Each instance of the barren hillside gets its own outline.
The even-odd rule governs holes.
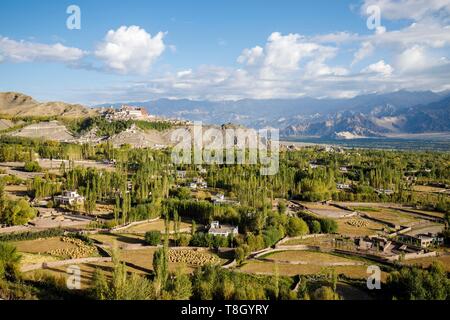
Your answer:
[[[9,134],[12,136],[35,139],[38,138],[46,140],[59,141],[71,141],[74,139],[73,135],[69,132],[65,126],[57,121],[52,121],[48,122],[42,122],[28,125],[23,128]]]
[[[62,102],[48,102],[42,103],[35,100],[31,97],[20,93],[10,92],[0,92],[0,114],[15,116],[52,116],[75,117],[85,117],[94,114],[94,110],[85,107],[81,105],[69,104]]]

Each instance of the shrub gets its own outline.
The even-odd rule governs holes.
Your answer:
[[[24,170],[27,172],[40,172],[42,169],[38,163],[39,162],[33,161],[28,161],[30,162],[26,162],[24,166]]]
[[[19,200],[9,201],[5,201],[6,206],[4,204],[3,209],[0,213],[0,224],[4,224],[8,226],[23,225],[27,223],[31,220],[36,217],[36,210],[30,206],[28,202],[24,198]]]
[[[15,241],[33,240],[38,239],[45,238],[56,237],[64,235],[64,231],[61,229],[50,229],[48,230],[41,231],[35,232],[13,233],[7,234],[0,234],[0,242]]]
[[[310,232],[313,234],[317,234],[321,233],[321,225],[319,221],[315,220],[314,220],[309,223]]]
[[[263,231],[264,242],[265,242],[266,247],[268,247],[272,246],[282,238],[283,236],[280,230],[274,227],[269,227]]]
[[[320,222],[321,227],[321,231],[324,233],[336,233],[338,229],[338,226],[335,220],[329,219],[321,219]]]
[[[160,231],[149,231],[145,233],[145,241],[148,245],[155,246],[159,245],[161,241],[161,235]]]
[[[300,218],[295,217],[291,217],[288,222],[287,228],[287,232],[290,237],[305,235],[309,233],[309,229],[308,226],[304,220]]]
[[[0,242],[0,280],[5,279],[11,281],[17,280],[20,276],[20,272],[19,267],[21,257],[14,246],[10,244],[6,243]]]
[[[177,240],[177,245],[180,246],[185,247],[189,245],[191,237],[189,236],[191,235],[184,234],[180,234]]]

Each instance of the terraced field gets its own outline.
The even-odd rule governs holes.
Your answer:
[[[251,261],[242,266],[239,270],[243,272],[257,274],[273,274],[278,268],[278,273],[284,276],[307,275],[311,275],[328,272],[331,267],[326,267],[315,264],[301,265],[287,264],[272,262]],[[337,274],[342,274],[351,278],[358,279],[367,279],[367,266],[337,266],[333,267]],[[381,277],[386,279],[386,274]]]
[[[149,231],[158,231],[165,232],[165,223],[164,219],[159,219],[159,220],[134,226],[123,230],[123,233],[129,233],[144,234]],[[192,224],[188,222],[184,221],[183,220],[180,224],[180,230],[186,230],[190,231]],[[169,231],[172,232],[173,230],[173,222],[171,221],[169,225]]]
[[[326,253],[319,252],[305,251],[284,251],[280,252],[277,252],[267,255],[262,258],[275,261],[276,262],[282,262],[301,263],[315,265],[324,265],[322,266],[333,264],[349,264],[353,263],[357,264],[361,264],[361,262],[357,260]]]

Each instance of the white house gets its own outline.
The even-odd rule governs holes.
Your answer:
[[[336,185],[337,189],[342,190],[351,189],[350,185],[348,184],[337,183]]]
[[[77,193],[77,191],[64,191],[62,195],[58,196],[55,196],[54,199],[57,204],[64,205],[80,205],[84,203],[85,198]]]
[[[208,232],[210,235],[217,236],[223,236],[227,237],[231,234],[235,236],[238,235],[238,227],[231,226],[225,225],[220,225],[219,221],[213,221]]]

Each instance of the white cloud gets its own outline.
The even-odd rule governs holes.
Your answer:
[[[322,45],[298,34],[290,34],[284,35],[278,32],[274,32],[269,36],[264,48],[258,46],[252,49],[245,49],[242,55],[238,58],[238,62],[247,62],[247,65],[258,65],[256,77],[260,80],[274,81],[275,80],[285,80],[290,77],[294,77],[303,71],[305,75],[305,69],[302,70],[302,64],[307,69],[306,74],[309,76],[339,73],[343,71],[336,69],[334,70],[325,65],[325,61],[335,56],[337,51],[336,47]]]
[[[439,12],[439,18],[448,17],[450,13],[450,0],[399,0],[395,1],[389,0],[365,0],[363,6],[360,8],[363,15],[367,15],[366,9],[370,6],[374,5],[380,7],[382,16],[383,19],[394,20],[408,19],[418,21],[428,17],[437,16]]]
[[[431,66],[432,64],[430,57],[428,57],[424,47],[418,46],[417,45],[409,48],[402,52],[397,58],[397,65],[398,69],[402,72],[410,72],[419,71]]]
[[[0,37],[0,54],[3,56],[4,60],[8,60],[14,62],[35,62],[33,61],[41,62],[61,62],[68,63],[77,61],[84,57],[87,53],[80,49],[71,47],[66,47],[60,43],[52,44],[53,45],[24,41],[17,41],[4,37]]]
[[[316,54],[324,55],[333,55],[335,50],[333,48],[320,45],[316,43],[304,41],[306,39],[298,34],[289,34],[284,36],[278,32],[274,32],[270,36],[266,45],[266,57],[264,62],[264,66],[276,69],[289,70],[293,71],[298,69],[300,61],[305,58],[311,57]]]
[[[116,30],[110,30],[107,34],[104,40],[98,47],[94,54],[100,59],[103,60],[108,68],[120,73],[147,73],[152,65],[158,57],[162,55],[166,47],[163,40],[165,33],[159,32],[153,37],[143,29],[138,26],[123,26]]]
[[[374,47],[371,42],[366,41],[362,43],[358,51],[354,54],[354,58],[352,62],[352,66],[353,65],[364,59],[372,54],[374,50]]]
[[[187,69],[189,70],[184,70],[177,72],[177,77],[180,78],[188,76],[192,74],[192,69]]]
[[[241,55],[239,56],[237,60],[239,64],[255,65],[260,59],[264,54],[264,50],[261,46],[257,46],[251,49],[245,49],[243,50]]]
[[[387,77],[392,75],[392,74],[394,70],[388,63],[387,65],[383,59],[378,62],[370,65],[364,69],[363,68],[362,73],[373,73],[382,75]]]
[[[329,75],[340,76],[347,75],[349,71],[345,68],[341,67],[331,67],[327,65],[319,60],[315,60],[308,63],[305,70],[306,72],[306,76],[310,77],[331,76]]]

